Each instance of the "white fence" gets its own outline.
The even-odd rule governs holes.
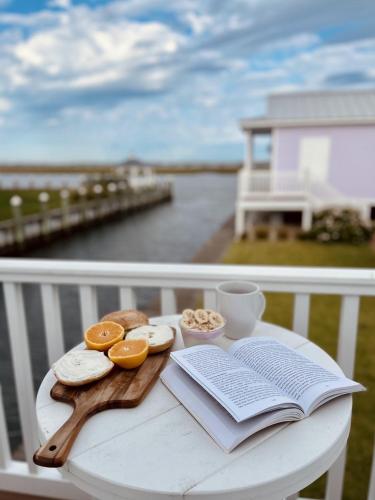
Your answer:
[[[175,289],[193,289],[203,291],[205,307],[215,307],[215,287],[221,280],[248,279],[259,283],[263,291],[291,293],[295,294],[293,321],[293,329],[302,336],[308,337],[310,298],[312,294],[338,295],[342,297],[340,320],[338,327],[339,336],[337,360],[347,376],[351,377],[354,371],[358,316],[361,296],[375,296],[375,270],[248,266],[234,266],[171,264],[117,263],[14,259],[0,259],[0,277],[3,287],[17,397],[26,462],[12,461],[4,414],[4,408],[0,393],[0,489],[56,498],[87,499],[86,495],[61,478],[56,470],[38,468],[33,464],[32,455],[38,445],[37,427],[31,365],[22,284],[31,283],[40,285],[48,358],[50,364],[64,353],[64,343],[59,294],[59,285],[76,285],[79,290],[82,325],[83,329],[98,319],[97,286],[114,286],[118,288],[120,307],[125,308],[137,307],[135,290],[139,287],[152,287],[160,290],[162,314],[176,314]],[[329,472],[326,489],[326,500],[341,500],[345,461],[344,451]],[[373,467],[367,500],[374,500],[375,484],[375,467]]]

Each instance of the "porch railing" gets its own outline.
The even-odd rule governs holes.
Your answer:
[[[255,170],[247,171],[246,169],[242,169],[238,174],[239,186],[239,193],[245,195],[248,193],[272,193],[294,195],[298,194],[302,195],[308,193],[310,189],[310,185],[307,176],[301,176],[297,173],[293,171],[286,171],[282,172],[274,171],[267,171]]]
[[[266,201],[267,199],[267,194],[275,196],[280,199],[284,198],[293,200],[294,197],[303,197],[310,202],[315,210],[332,207],[340,207],[353,208],[360,210],[365,220],[369,219],[369,206],[372,202],[367,199],[346,196],[328,182],[314,181],[306,173],[302,175],[294,171],[253,170],[249,171],[243,168],[238,174],[238,200],[246,199],[250,196],[255,199],[260,196]]]
[[[56,498],[83,499],[89,498],[60,476],[56,470],[38,468],[33,464],[32,455],[38,444],[34,394],[23,290],[22,285],[28,283],[36,284],[40,287],[48,358],[50,364],[64,353],[64,343],[59,292],[59,287],[63,285],[74,285],[78,287],[82,325],[83,329],[98,319],[97,289],[102,286],[117,286],[120,306],[124,308],[136,307],[136,288],[157,288],[160,292],[162,314],[173,314],[177,312],[175,291],[179,289],[202,290],[205,307],[215,307],[215,287],[221,280],[248,279],[259,283],[264,292],[294,293],[293,329],[303,337],[308,337],[310,298],[312,294],[335,295],[341,296],[341,309],[338,331],[339,335],[337,360],[347,376],[352,377],[354,370],[359,308],[361,296],[375,296],[375,270],[363,269],[352,270],[346,269],[246,266],[121,263],[13,259],[0,259],[0,278],[3,288],[18,406],[26,461],[22,462],[12,460],[5,418],[4,405],[0,391],[0,489]],[[325,499],[330,500],[340,500],[342,496],[345,462],[345,450],[328,473]],[[369,487],[368,500],[373,500],[375,489],[375,466],[373,466]]]

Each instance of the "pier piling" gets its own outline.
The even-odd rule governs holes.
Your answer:
[[[44,238],[49,238],[48,237],[50,230],[50,216],[48,210],[48,204],[50,197],[49,193],[45,191],[43,191],[39,194],[38,199],[40,204],[41,214],[41,222],[40,220],[41,228],[41,234],[42,234]]]
[[[23,245],[24,241],[24,232],[22,216],[22,199],[19,195],[14,195],[10,200],[10,204],[12,209],[12,213],[14,222],[14,236],[15,240],[18,245]]]

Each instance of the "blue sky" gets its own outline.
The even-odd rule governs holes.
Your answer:
[[[0,0],[0,162],[91,162],[119,161],[131,154],[145,159],[167,161],[226,161],[241,160],[243,153],[243,140],[237,124],[241,117],[263,113],[266,96],[269,92],[344,87],[373,87],[375,83],[375,2],[366,0],[126,0],[119,1],[79,0]]]

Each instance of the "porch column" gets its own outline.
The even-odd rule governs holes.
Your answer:
[[[235,238],[238,240],[244,235],[245,231],[245,222],[246,214],[245,210],[239,201],[238,200],[236,208],[235,221]]]
[[[252,169],[253,161],[253,135],[252,130],[246,130],[245,133],[245,157],[244,168],[249,171]]]
[[[303,231],[307,231],[311,230],[312,224],[312,210],[310,206],[306,206],[303,210],[302,213],[302,229]]]

